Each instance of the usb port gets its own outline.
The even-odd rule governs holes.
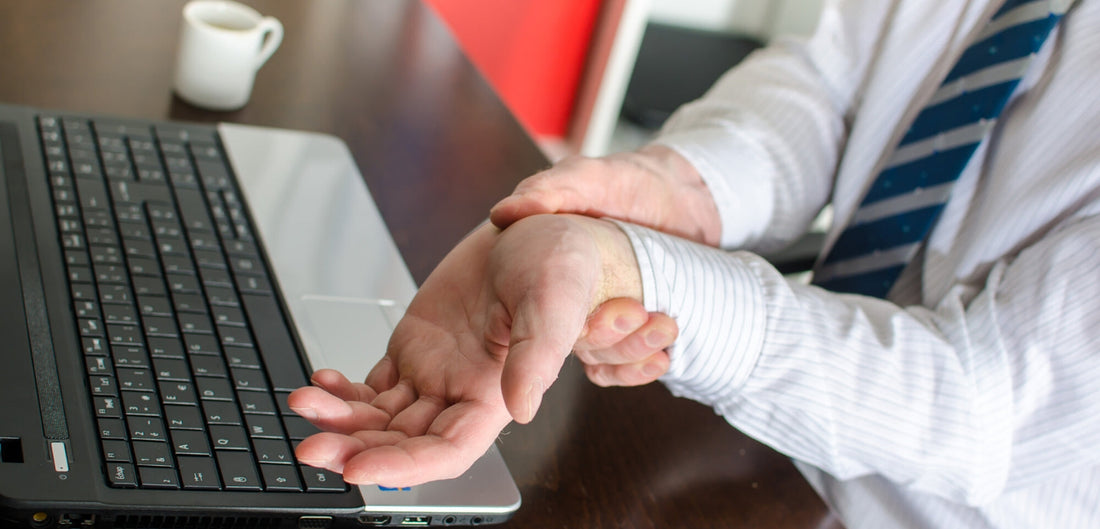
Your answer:
[[[413,526],[426,526],[430,524],[431,518],[430,516],[405,516],[401,523],[402,525]]]

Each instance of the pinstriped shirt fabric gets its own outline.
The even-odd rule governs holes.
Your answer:
[[[905,266],[912,260],[949,197],[955,181],[981,143],[988,135],[1035,54],[1063,13],[1050,10],[1064,8],[1047,0],[1008,0],[961,55],[940,88],[917,116],[886,165],[873,182],[855,214],[814,273],[814,283],[830,290],[885,297]]]
[[[991,0],[839,0],[826,3],[818,30],[806,40],[784,42],[760,51],[722,78],[704,97],[673,115],[657,141],[678,150],[699,170],[715,198],[722,220],[722,250],[704,247],[643,228],[620,224],[632,241],[642,272],[645,305],[675,317],[681,329],[664,382],[674,394],[707,403],[737,428],[792,457],[849,529],[892,527],[951,528],[1100,527],[1100,133],[1100,1],[1080,0],[1065,16],[1025,74],[992,132],[967,164],[923,249],[903,272],[887,300],[832,292],[786,279],[758,255],[795,241],[826,202],[834,204],[835,222],[826,241],[831,246],[917,113],[933,97],[954,61],[1004,2]]]

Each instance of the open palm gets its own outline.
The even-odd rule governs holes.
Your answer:
[[[313,378],[315,386],[299,389],[290,396],[289,405],[325,431],[301,442],[296,453],[301,461],[342,473],[347,482],[405,486],[457,476],[476,461],[511,420],[529,421],[582,331],[586,316],[595,304],[602,259],[595,239],[575,219],[540,215],[517,223],[503,232],[486,224],[454,248],[425,282],[394,331],[386,354],[362,383],[353,383],[335,371],[318,371]]]

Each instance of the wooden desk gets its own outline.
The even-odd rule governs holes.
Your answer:
[[[347,141],[415,277],[421,281],[461,236],[486,217],[488,208],[524,177],[548,165],[546,160],[461,53],[440,21],[418,2],[393,0],[287,0],[249,3],[284,22],[287,34],[280,49],[258,75],[251,102],[239,112],[215,113],[193,108],[172,96],[170,88],[182,1],[129,0],[64,1],[0,2],[0,101],[76,111],[199,121],[228,121],[320,131],[336,135]],[[708,408],[670,395],[662,386],[602,390],[588,383],[576,363],[571,361],[548,394],[537,419],[531,425],[508,427],[500,447],[521,489],[525,504],[506,528],[828,527],[832,522],[825,507],[786,458],[736,432]]]

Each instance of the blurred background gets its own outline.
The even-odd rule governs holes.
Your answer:
[[[427,0],[445,20],[468,55],[526,129],[552,160],[571,154],[599,155],[634,148],[647,140],[675,107],[698,97],[722,73],[754,49],[778,37],[800,37],[810,34],[816,23],[824,0],[524,0]]]

